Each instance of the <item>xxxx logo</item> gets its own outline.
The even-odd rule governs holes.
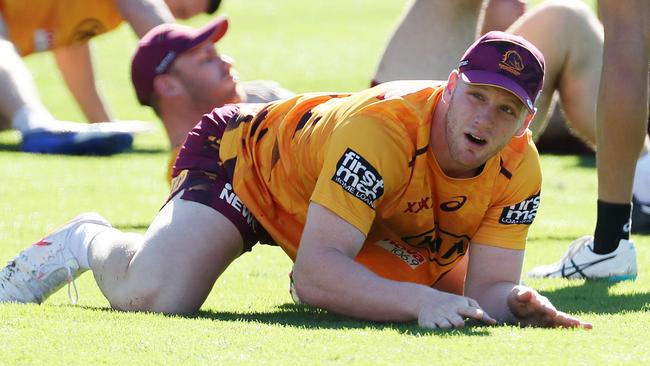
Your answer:
[[[455,199],[440,204],[440,209],[443,211],[448,212],[455,211],[461,208],[467,200],[467,196],[455,196],[451,198]]]
[[[431,197],[425,197],[417,201],[407,202],[407,207],[404,211],[404,213],[411,213],[415,214],[421,211],[422,210],[428,210],[433,208],[433,204],[431,202]]]

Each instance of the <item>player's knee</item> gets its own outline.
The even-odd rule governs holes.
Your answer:
[[[111,300],[111,306],[118,310],[134,312],[152,312],[168,314],[191,314],[199,310],[201,304],[189,302],[176,296],[162,283],[149,284],[145,287],[131,290],[123,296],[119,296]]]
[[[155,308],[157,293],[132,293],[127,296],[120,296],[110,299],[111,306],[115,309],[123,311],[136,312],[155,312],[154,308]]]
[[[594,13],[584,2],[575,0],[570,1],[562,0],[551,0],[546,2],[537,9],[535,16],[541,18],[546,18],[550,22],[575,27],[588,22],[597,21],[597,19]]]

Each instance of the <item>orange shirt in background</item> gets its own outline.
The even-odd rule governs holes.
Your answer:
[[[22,57],[32,53],[46,51],[56,48],[76,45],[85,43],[92,37],[116,28],[123,20],[113,1],[100,0],[0,0],[0,13],[5,23],[9,39],[15,46]]]

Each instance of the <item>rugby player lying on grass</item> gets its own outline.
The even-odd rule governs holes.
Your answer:
[[[219,16],[198,30],[180,24],[164,24],[153,28],[140,40],[132,61],[131,73],[132,81],[139,102],[152,108],[163,124],[172,149],[167,178],[171,181],[172,168],[181,147],[188,133],[202,116],[215,108],[231,103],[263,103],[293,96],[293,93],[281,87],[275,82],[264,80],[240,82],[236,71],[232,68],[233,60],[229,57],[218,52],[214,45],[226,34],[229,26],[227,17]]]
[[[519,285],[527,233],[538,208],[541,180],[539,158],[527,127],[534,115],[534,102],[543,85],[544,63],[541,53],[523,38],[492,31],[471,46],[445,83],[428,81],[391,82],[354,94],[313,93],[263,105],[227,105],[212,111],[190,132],[176,162],[170,198],[149,227],[143,239],[114,230],[106,220],[94,213],[80,215],[67,225],[23,251],[0,272],[0,301],[41,302],[52,292],[85,270],[91,269],[100,288],[115,310],[188,313],[197,312],[226,266],[257,242],[278,244],[295,262],[292,278],[295,296],[302,302],[347,316],[376,321],[414,321],[424,328],[462,327],[468,317],[491,325],[498,321],[538,326],[592,327],[588,324],[555,309],[547,299],[530,288]]]

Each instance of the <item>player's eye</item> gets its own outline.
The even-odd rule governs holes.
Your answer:
[[[485,98],[481,93],[475,92],[470,92],[469,94],[474,98],[478,100],[483,101],[485,100]]]
[[[514,116],[515,114],[515,109],[508,105],[501,105],[499,108],[501,111]]]

